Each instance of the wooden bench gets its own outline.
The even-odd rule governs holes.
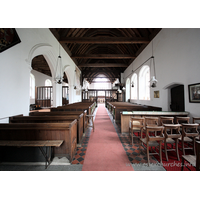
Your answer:
[[[84,123],[83,118],[83,113],[79,115],[67,115],[63,116],[63,115],[58,116],[54,115],[50,116],[46,114],[44,115],[46,116],[30,116],[14,117],[10,118],[9,121],[11,123],[69,123],[75,119],[77,120],[77,143],[81,145],[83,138],[83,127]]]
[[[89,115],[94,113],[95,108],[96,106],[96,102],[90,103],[82,102],[77,103],[69,104],[65,106],[59,106],[56,108],[51,108],[52,113],[54,111],[82,111],[87,110],[87,112]]]
[[[45,169],[51,164],[52,160],[52,147],[60,147],[63,142],[63,140],[47,140],[29,141],[20,141],[0,140],[0,146],[7,147],[5,146],[12,147],[38,147],[43,155],[45,159]],[[44,147],[49,148],[46,151],[46,153],[43,148]]]
[[[200,141],[196,141],[196,156],[194,155],[182,155],[182,164],[181,171],[183,171],[184,166],[190,170],[190,168],[186,165],[184,165],[184,163],[185,161],[189,163],[191,165],[196,168],[196,171],[200,171]]]
[[[77,115],[81,115],[83,112],[83,130],[84,134],[87,128],[87,119],[86,121],[87,110],[83,110],[85,111],[63,111],[49,112],[51,111],[47,112],[31,112],[30,111],[29,116],[66,116]]]
[[[14,141],[30,141],[51,140],[63,140],[63,142],[59,148],[54,148],[53,146],[54,154],[55,156],[60,157],[67,157],[69,160],[71,162],[76,152],[77,144],[77,120],[74,120],[69,123],[18,123],[4,124],[0,124],[0,140],[5,141],[5,140]]]
[[[121,121],[121,117],[120,113],[124,111],[159,111],[163,110],[159,107],[150,106],[134,104],[126,102],[107,102],[107,106],[109,110],[113,117],[113,118],[116,122],[120,122]]]

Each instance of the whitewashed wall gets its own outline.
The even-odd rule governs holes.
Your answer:
[[[188,85],[191,84],[200,82],[199,73],[200,75],[200,29],[162,29],[158,34],[153,40],[153,51],[155,59],[156,76],[158,83],[156,88],[151,88],[150,95],[150,101],[138,100],[132,101],[138,103],[162,107],[163,111],[169,111],[170,100],[169,95],[169,89],[165,89],[173,84],[183,84],[185,91],[185,110],[190,112],[190,116],[200,116],[200,104],[194,103],[189,103],[188,92]],[[125,82],[127,77],[131,77],[132,70],[134,70],[138,67],[150,57],[152,56],[152,43],[150,43],[142,52],[138,57],[126,70],[123,75],[123,81]],[[154,98],[154,91],[158,90],[160,91],[160,98]],[[135,71],[138,75],[139,70]],[[153,73],[151,68],[151,74]]]
[[[24,29],[17,28],[16,30],[22,42],[5,51],[0,54],[0,119],[15,115],[22,114],[27,115],[29,111],[29,105],[30,101],[29,92],[30,77],[31,67],[31,62],[34,57],[38,55],[44,55],[53,74],[55,74],[56,61],[58,54],[59,46],[58,42],[50,31],[49,29],[30,29]],[[69,103],[72,103],[81,99],[81,95],[76,96],[76,93],[72,87],[73,83],[73,79],[75,70],[75,64],[66,52],[61,47],[61,53],[63,65],[69,81],[70,95]],[[56,86],[56,106],[61,104],[62,100],[61,93],[61,89]],[[6,120],[0,120],[1,123]]]

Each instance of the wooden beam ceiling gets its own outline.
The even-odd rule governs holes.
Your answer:
[[[159,32],[162,29],[158,28],[50,28],[51,31],[75,63],[77,67],[81,70],[82,82],[85,77],[90,83],[97,75],[103,74],[113,82],[118,77],[120,81],[121,75],[124,71],[144,49]]]
[[[137,57],[135,56],[134,56],[126,54],[89,54],[87,55],[74,55],[70,56],[73,58],[86,59],[133,59]]]
[[[66,38],[62,38],[58,41],[61,43],[69,43],[78,44],[76,43],[83,44],[137,44],[144,43],[148,43],[151,41],[147,38],[142,38],[124,37],[79,37],[64,37]]]
[[[102,68],[117,67],[121,67],[125,68],[128,66],[126,64],[116,63],[88,63],[86,64],[81,64],[77,66],[82,67],[90,67],[97,68],[101,68],[104,67]]]

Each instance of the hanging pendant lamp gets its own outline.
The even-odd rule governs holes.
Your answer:
[[[56,67],[55,82],[55,83],[60,84],[62,84],[63,80],[62,71],[62,59],[60,53],[60,44],[59,47],[59,55],[57,59]]]

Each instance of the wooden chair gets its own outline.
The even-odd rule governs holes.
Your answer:
[[[182,164],[181,171],[183,171],[184,166],[188,168],[190,171],[190,168],[185,165],[184,164],[185,161],[188,162],[188,163],[196,168],[196,171],[200,171],[200,141],[196,141],[196,156],[194,155],[182,155]]]
[[[164,134],[165,138],[164,141],[165,153],[166,159],[168,162],[168,158],[167,151],[176,151],[176,153],[178,161],[180,160],[179,156],[178,147],[178,138],[182,137],[181,136],[180,127],[182,126],[179,124],[163,124],[164,128]],[[169,150],[167,147],[168,144],[171,144],[171,148]],[[175,149],[173,149],[173,145],[175,142]]]
[[[137,137],[138,136],[134,136],[134,132],[136,132],[140,133],[140,137],[142,138],[142,134],[144,129],[144,118],[140,117],[131,117],[131,119],[129,123],[129,135],[131,136],[132,140],[132,146],[133,144],[133,137]]]
[[[140,148],[142,143],[144,143],[146,146],[147,153],[148,165],[149,167],[149,155],[151,155],[158,154],[160,157],[160,163],[162,163],[162,143],[164,139],[164,137],[163,133],[164,127],[162,126],[146,126],[146,137],[144,138],[140,138]],[[159,153],[155,152],[157,151],[151,152],[149,152],[149,147],[154,147],[152,146],[156,147],[159,146]],[[153,132],[158,132],[158,131],[160,132],[160,136],[152,136],[148,133]]]
[[[199,125],[195,123],[196,124],[184,124],[183,122],[182,127],[182,134],[181,138],[178,139],[181,141],[182,145],[183,155],[185,155],[185,149],[193,149],[194,153],[194,155],[196,154],[195,147],[195,139],[198,135],[199,137],[199,133],[197,129]],[[192,141],[192,147],[186,146],[188,147],[184,147],[184,143],[186,142],[187,143],[191,143]]]
[[[200,131],[200,117],[193,117],[192,123],[193,122],[194,123],[198,123],[199,124],[198,131]],[[197,138],[196,136],[196,140],[200,140],[200,136],[198,136]]]

